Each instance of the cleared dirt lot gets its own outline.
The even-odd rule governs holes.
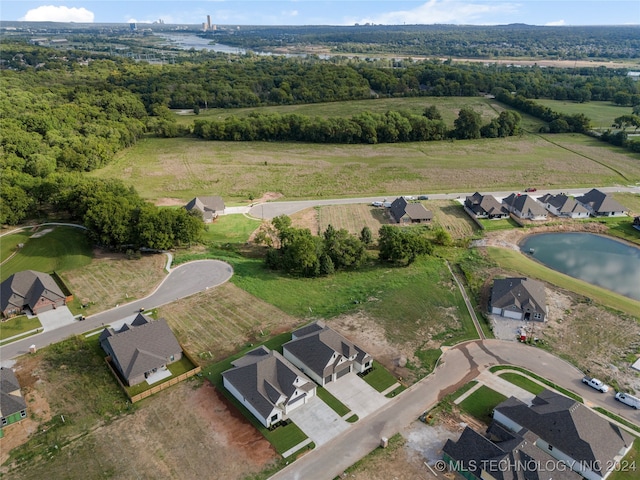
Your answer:
[[[33,459],[18,469],[10,470],[9,465],[3,465],[1,471],[16,479],[66,478],[160,479],[244,478],[261,471],[277,459],[278,455],[260,433],[248,422],[206,381],[192,381],[179,384],[146,400],[131,414],[123,416],[112,422],[98,424],[87,432],[71,439],[59,438],[46,447],[46,458]],[[28,382],[24,390],[28,401],[29,419],[18,424],[20,429],[29,429],[31,434],[48,428],[45,422],[52,416],[66,415],[65,421],[74,422],[74,416],[61,409],[51,412],[43,394],[49,390],[47,373],[38,362],[30,360],[18,364],[19,378]],[[0,440],[0,449],[3,462],[19,437],[11,438],[16,429],[7,432],[7,437]]]

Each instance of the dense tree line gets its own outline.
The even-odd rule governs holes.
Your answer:
[[[212,37],[221,43],[257,50],[267,50],[285,45],[292,46],[308,44],[330,45],[335,52],[378,54],[382,52],[407,55],[455,56],[474,58],[513,57],[548,58],[638,58],[640,54],[640,29],[636,26],[600,26],[552,27],[515,24],[498,26],[431,25],[361,25],[340,27],[330,26],[270,26],[245,28],[239,31],[216,32]]]
[[[300,141],[316,143],[340,143],[347,144],[364,143],[369,144],[441,140],[449,137],[461,139],[490,138],[511,136],[519,133],[521,116],[516,112],[510,111],[503,112],[487,125],[481,125],[480,115],[469,108],[462,108],[453,130],[448,131],[438,112],[428,108],[424,116],[402,112],[390,111],[384,114],[364,112],[348,118],[340,117],[327,118],[313,117],[297,114],[271,114],[253,113],[246,117],[231,116],[221,120],[195,120],[193,133],[198,137],[208,140],[241,141]],[[435,114],[438,118],[428,118]]]

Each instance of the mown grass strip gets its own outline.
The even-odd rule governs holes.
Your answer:
[[[341,417],[342,417],[352,411],[339,400],[330,393],[329,391],[322,387],[318,386],[316,392],[319,398],[333,410]]]
[[[582,397],[550,381],[545,378],[538,375],[526,369],[519,367],[515,366],[503,365],[497,365],[499,366],[494,366],[489,369],[490,372],[495,373],[502,370],[512,370],[524,373],[525,375],[530,377],[550,387],[566,396],[575,400],[581,403],[584,403]]]
[[[491,423],[493,409],[499,404],[507,399],[507,397],[498,392],[495,391],[484,385],[482,385],[468,397],[459,404],[460,409],[477,419],[488,425]]]
[[[379,392],[382,392],[397,383],[397,379],[378,362],[374,360],[372,370],[362,377],[363,380],[373,388]]]
[[[500,373],[500,377],[521,388],[535,395],[540,394],[545,388],[541,385],[519,374],[510,372],[505,372],[501,374]]]
[[[640,433],[640,426],[636,425],[617,415],[603,408],[599,407],[594,407],[594,410],[610,418],[636,432]]]

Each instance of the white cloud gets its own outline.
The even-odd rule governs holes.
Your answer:
[[[92,23],[94,20],[94,13],[84,8],[80,8],[61,6],[45,5],[30,10],[25,14],[26,15],[18,20],[23,21],[31,21],[38,22],[42,21],[61,22]]]
[[[298,10],[292,10],[288,11],[282,11],[281,14],[284,17],[294,17],[298,16],[299,13]]]
[[[469,24],[484,16],[515,12],[518,8],[516,4],[507,2],[470,3],[456,0],[429,0],[429,1],[411,10],[393,11],[362,19],[351,23],[368,23],[393,25],[408,24]]]
[[[554,21],[546,23],[545,26],[562,26],[566,25],[565,20],[557,20],[559,21]]]

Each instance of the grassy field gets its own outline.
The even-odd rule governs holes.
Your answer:
[[[16,253],[18,244],[27,242],[31,234],[31,229],[19,232],[13,234],[2,237],[0,241],[0,262],[3,262],[13,254]]]
[[[5,249],[5,241],[11,247],[24,242],[24,247],[14,256],[1,266],[0,280],[4,280],[12,274],[20,271],[29,269],[49,273],[55,270],[59,273],[87,266],[91,261],[92,255],[91,246],[83,230],[69,227],[46,227],[54,230],[38,238],[26,238],[24,232],[2,238],[3,259],[6,251],[13,248]]]
[[[482,385],[468,397],[459,404],[460,409],[486,424],[488,426],[491,422],[493,409],[502,402],[508,398],[484,385]]]
[[[42,327],[42,325],[37,317],[28,318],[25,314],[2,322],[2,327],[0,330],[0,340],[4,340],[11,337]]]
[[[255,112],[287,114],[293,113],[310,116],[329,117],[347,117],[367,111],[375,113],[385,113],[389,111],[404,111],[421,116],[426,106],[435,105],[440,112],[446,124],[452,126],[454,121],[457,117],[459,109],[463,106],[469,106],[480,114],[484,123],[497,116],[505,107],[494,100],[481,97],[432,97],[426,98],[406,97],[404,98],[389,98],[312,104],[276,106],[234,109],[201,109],[199,115],[176,115],[177,122],[182,125],[191,125],[195,119],[223,119],[233,115],[243,117]],[[526,115],[523,118],[523,126],[528,130],[532,129],[536,130],[544,123],[537,119]]]
[[[169,198],[184,202],[198,194],[219,194],[228,202],[247,201],[250,195],[257,198],[266,192],[279,192],[287,199],[348,197],[377,195],[388,196],[403,194],[508,189],[520,189],[524,186],[551,187],[571,187],[640,182],[640,163],[638,157],[588,137],[569,135],[526,135],[504,139],[497,139],[369,145],[328,145],[297,143],[255,142],[210,142],[188,138],[163,139],[147,138],[118,155],[111,165],[88,174],[97,177],[117,177],[137,189],[144,198],[154,201]]]
[[[373,369],[366,375],[362,378],[372,387],[379,392],[382,392],[397,383],[397,379],[382,366],[378,362],[374,360],[373,365]]]
[[[138,259],[128,259],[125,255],[113,253],[98,253],[92,262],[80,268],[65,271],[61,275],[67,285],[74,294],[74,300],[69,307],[76,313],[92,314],[113,307],[117,304],[129,302],[135,299],[141,298],[151,293],[164,277],[165,256],[159,254],[145,255]],[[89,304],[88,308],[80,309],[81,304]]]
[[[320,233],[325,231],[329,224],[338,229],[345,229],[354,235],[359,235],[365,225],[371,230],[373,239],[378,237],[380,226],[391,223],[387,209],[378,207],[374,207],[366,204],[355,204],[353,205],[344,205],[322,206],[316,208],[319,228],[319,232],[311,232],[314,233]]]
[[[471,237],[479,232],[479,228],[475,222],[469,217],[460,203],[456,201],[436,200],[422,202],[426,208],[433,212],[434,217],[432,223],[435,226],[440,226],[445,230],[450,233],[453,239],[462,239]]]
[[[558,272],[532,260],[518,252],[508,249],[488,247],[487,251],[492,259],[505,270],[522,274],[548,282],[559,287],[579,294],[591,299],[596,302],[616,310],[637,316],[640,311],[640,302],[626,297]]]
[[[519,225],[510,217],[504,219],[493,220],[487,219],[478,219],[484,227],[484,231],[488,232],[502,230],[506,230],[514,228],[519,228]]]
[[[224,215],[218,217],[213,223],[205,225],[205,231],[203,235],[203,240],[207,243],[212,244],[239,243],[243,243],[247,241],[252,233],[260,226],[261,222],[257,220],[249,218],[243,215]]]
[[[540,394],[546,388],[539,384],[519,374],[510,372],[505,372],[501,374],[500,373],[500,377],[506,380],[515,385],[520,387],[529,392],[535,395]]]
[[[607,101],[593,101],[581,103],[570,101],[566,101],[542,99],[535,99],[536,103],[546,106],[557,112],[571,115],[576,114],[583,114],[592,120],[592,127],[597,128],[609,128],[615,118],[632,113],[632,108],[619,106]]]
[[[287,330],[297,325],[299,321],[275,307],[259,299],[230,283],[226,283],[213,289],[172,303],[159,308],[159,316],[164,317],[186,350],[202,365],[207,365],[220,360],[251,343],[258,343],[274,334]]]

